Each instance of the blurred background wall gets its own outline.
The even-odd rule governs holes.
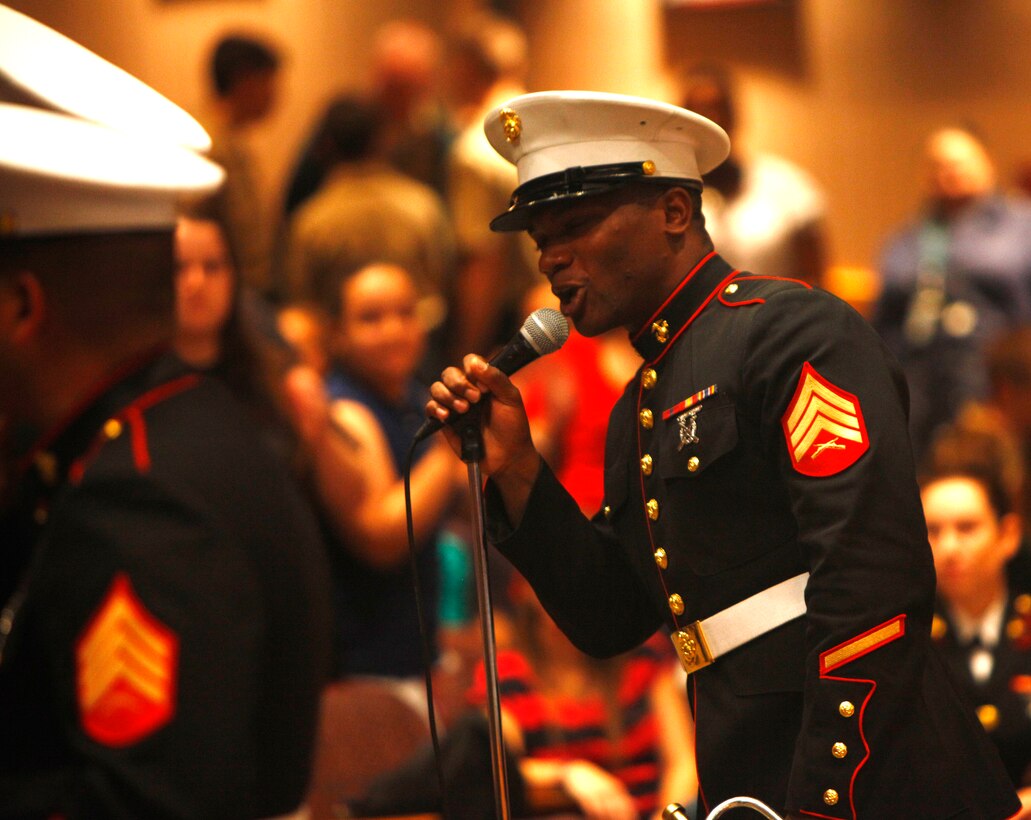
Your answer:
[[[686,0],[494,0],[493,7],[509,12],[526,27],[531,43],[531,90],[574,87],[651,95],[677,101],[677,73],[701,59],[724,61],[740,77],[742,136],[752,148],[776,151],[810,170],[829,194],[830,261],[835,265],[871,267],[886,231],[919,206],[923,171],[919,156],[923,139],[937,125],[958,120],[978,127],[997,161],[1003,183],[1011,183],[1022,164],[1031,161],[1031,3],[1026,0],[774,0],[717,4]],[[331,93],[363,85],[373,31],[395,16],[414,16],[445,32],[450,23],[479,4],[474,0],[9,0],[11,6],[51,25],[137,75],[191,111],[202,111],[206,97],[205,59],[213,40],[230,29],[260,33],[280,44],[287,55],[281,103],[272,121],[254,135],[268,201],[278,200],[284,173],[309,125]]]

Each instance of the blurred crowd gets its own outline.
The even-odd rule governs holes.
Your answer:
[[[335,602],[335,680],[374,680],[426,718],[415,580],[420,588],[441,721],[453,728],[486,697],[473,587],[465,470],[437,440],[415,451],[411,490],[418,544],[414,561],[407,554],[402,477],[428,381],[467,352],[490,353],[511,336],[530,311],[556,302],[536,272],[534,248],[525,235],[490,233],[487,217],[505,210],[516,172],[490,148],[481,131],[484,115],[525,88],[528,44],[512,21],[477,15],[446,40],[420,22],[399,19],[384,26],[375,39],[369,87],[330,100],[293,161],[278,213],[263,214],[245,137],[274,107],[283,59],[274,44],[233,36],[217,44],[210,61],[214,104],[206,123],[229,179],[216,199],[198,203],[179,223],[179,352],[185,360],[230,382],[267,423],[268,433],[302,473],[331,548]],[[1023,480],[1031,455],[1031,202],[1003,190],[987,149],[972,128],[949,124],[927,137],[925,205],[907,226],[886,227],[878,298],[863,308],[905,370],[910,385],[912,442],[923,471],[924,500],[940,583],[941,609],[935,633],[1020,786],[1031,786],[1031,630],[1031,561],[1021,525],[1031,505]],[[689,712],[669,642],[660,636],[631,656],[600,664],[577,652],[550,622],[524,581],[495,559],[491,573],[498,605],[499,673],[507,742],[518,761],[518,792],[533,811],[569,807],[590,816],[627,817],[653,815],[672,799],[691,806],[695,793]],[[681,105],[717,121],[731,136],[732,155],[704,179],[703,214],[717,250],[740,269],[829,287],[825,195],[813,175],[785,158],[753,150],[738,139],[737,83],[727,67],[704,63],[681,76]],[[588,339],[575,333],[565,347],[518,375],[539,446],[588,515],[601,505],[604,434],[608,412],[641,362],[622,333]],[[366,806],[402,808],[381,797],[397,787],[388,774]],[[326,800],[360,802],[366,783]],[[970,666],[966,660],[974,633],[985,638]]]
[[[228,180],[216,196],[189,203],[176,227],[176,354],[192,368],[224,380],[301,482],[329,549],[333,586],[333,680],[326,697],[345,699],[353,682],[375,683],[392,701],[376,731],[389,734],[402,709],[418,716],[409,746],[417,752],[428,713],[422,676],[427,647],[443,732],[460,732],[469,713],[479,714],[485,695],[475,597],[466,470],[438,435],[408,452],[423,418],[427,382],[467,352],[490,353],[512,336],[532,309],[557,304],[537,273],[534,246],[523,234],[491,233],[487,220],[507,207],[516,171],[490,148],[482,132],[483,116],[502,101],[525,91],[528,46],[518,26],[494,16],[476,16],[446,39],[418,21],[398,20],[383,26],[374,42],[369,86],[329,100],[295,158],[276,213],[267,214],[247,136],[274,110],[285,59],[276,44],[234,35],[217,42],[210,55],[211,107],[202,118]],[[1031,789],[1031,554],[1024,528],[1031,505],[1026,479],[1031,463],[1031,201],[1005,191],[976,129],[950,124],[928,136],[926,203],[908,225],[887,229],[878,273],[882,288],[868,316],[905,370],[910,385],[911,425],[941,602],[934,635],[1020,788]],[[525,582],[497,560],[491,563],[506,741],[518,763],[517,786],[530,811],[573,810],[591,817],[655,816],[671,800],[691,805],[696,793],[689,710],[671,644],[662,634],[629,656],[599,663],[579,653],[551,623]],[[738,143],[735,80],[724,66],[701,65],[682,77],[681,104],[719,123],[732,136],[732,156],[704,179],[703,212],[717,251],[742,270],[827,285],[826,203],[819,182],[796,164]],[[518,377],[540,449],[588,515],[601,506],[604,435],[608,413],[641,362],[622,332],[589,339],[574,333],[564,349],[526,368]],[[338,725],[321,727],[312,804],[360,803],[374,793],[418,792],[432,773],[358,759],[373,754],[356,747],[339,762],[346,735]],[[416,545],[409,555],[403,478],[409,458]],[[363,782],[332,779],[340,765],[369,773]],[[401,772],[408,781],[372,781]]]

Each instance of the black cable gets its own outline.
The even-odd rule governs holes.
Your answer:
[[[413,440],[406,454],[404,470],[404,482],[408,546],[421,643],[429,724],[432,745],[440,795],[442,817],[447,818],[452,816],[448,806],[447,793],[441,750],[436,721],[432,684],[433,655],[425,617],[425,605],[420,584],[411,496],[411,471],[418,440]]]

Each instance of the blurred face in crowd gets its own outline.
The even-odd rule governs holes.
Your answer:
[[[670,254],[665,233],[664,195],[653,192],[617,191],[542,207],[530,216],[529,233],[539,251],[539,269],[549,280],[553,293],[559,298],[561,312],[573,322],[578,332],[586,336],[595,336],[619,326],[634,332],[647,320],[666,294],[663,281]]]
[[[234,298],[235,276],[223,232],[216,222],[182,218],[178,221],[175,238],[176,258],[176,306],[177,338],[193,341],[206,341],[213,344],[218,342],[220,332],[229,318]]]
[[[1012,513],[1000,516],[991,503],[983,485],[972,477],[956,476],[933,481],[923,488],[922,497],[929,538],[937,574],[939,592],[943,598],[960,606],[1003,588],[1005,565],[1018,548],[1020,540],[1020,518]]]
[[[714,80],[702,79],[693,84],[686,93],[682,102],[682,106],[711,120],[722,127],[728,134],[732,134],[735,124],[734,112],[727,90]]]
[[[275,106],[278,96],[278,70],[268,69],[250,72],[238,78],[231,91],[235,120],[241,125],[260,121],[270,114]]]
[[[437,35],[427,26],[416,21],[399,20],[385,25],[377,36],[374,55],[374,81],[381,97],[381,103],[401,112],[406,112],[429,94],[435,82],[440,58],[440,44]]]
[[[416,369],[423,355],[426,342],[426,331],[417,314],[419,295],[411,276],[402,268],[390,265],[372,265],[345,279],[341,286],[340,314],[336,330],[335,346],[337,354],[349,369],[368,383],[382,386],[392,393],[403,388]]]
[[[987,193],[995,185],[995,175],[991,161],[984,148],[971,134],[959,129],[949,128],[937,132],[928,140],[927,149],[931,191],[934,196],[948,202],[960,202]]]

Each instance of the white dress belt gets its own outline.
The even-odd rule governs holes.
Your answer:
[[[717,658],[806,613],[804,592],[810,573],[805,572],[767,588],[707,618],[685,626],[672,634],[671,638],[685,669],[689,674],[710,664]]]

